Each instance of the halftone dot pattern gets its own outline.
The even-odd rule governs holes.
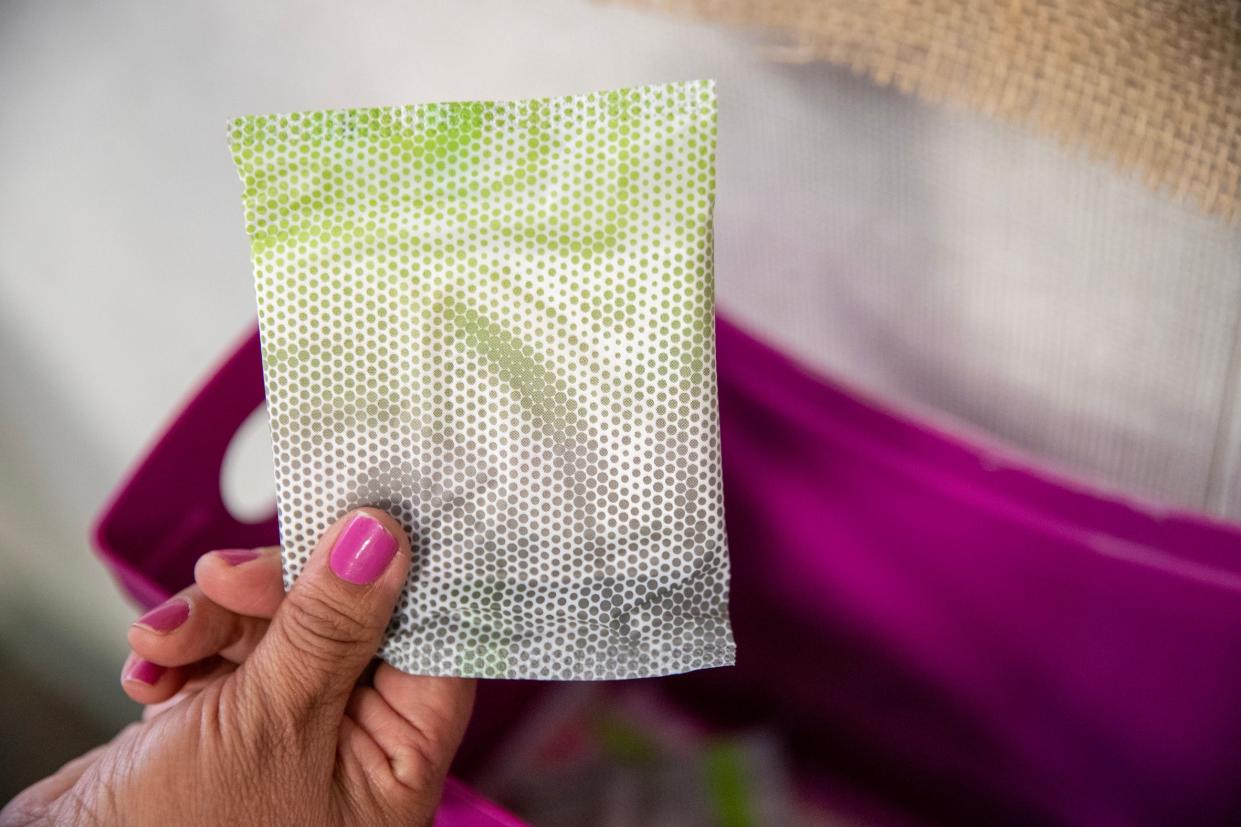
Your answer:
[[[287,586],[295,580],[320,534],[341,514],[360,505],[379,506],[400,520],[412,539],[415,562],[379,655],[402,670],[424,674],[502,678],[601,679],[642,677],[731,664],[735,653],[727,613],[728,565],[723,512],[714,349],[712,244],[716,102],[712,82],[695,81],[546,100],[434,104],[237,118],[230,125],[230,145],[240,176],[255,273]]]

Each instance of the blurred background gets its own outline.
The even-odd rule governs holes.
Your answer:
[[[212,367],[254,325],[254,295],[237,178],[226,148],[225,121],[239,114],[451,100],[541,97],[699,77],[716,78],[720,100],[716,266],[719,306],[729,317],[806,365],[888,406],[1145,507],[1241,521],[1241,231],[1235,218],[1236,181],[1181,185],[1160,179],[1143,160],[1013,116],[980,100],[909,93],[914,86],[819,37],[823,19],[783,10],[762,26],[731,3],[594,3],[577,0],[378,2],[55,3],[9,0],[0,7],[0,653],[0,800],[102,739],[139,714],[117,686],[126,627],[136,614],[90,551],[89,524],[136,459]],[[225,494],[241,513],[261,514],[273,500],[261,419],[225,469]],[[1236,56],[1209,39],[1193,72],[1225,89],[1239,76]]]

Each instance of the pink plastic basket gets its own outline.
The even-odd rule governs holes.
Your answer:
[[[733,568],[732,614],[738,646],[738,666],[652,681],[652,688],[715,728],[767,726],[782,734],[800,782],[875,823],[1112,824],[1241,824],[1241,532],[1199,516],[1170,514],[1101,495],[889,413],[816,377],[723,320],[719,322],[718,347],[727,513]],[[259,345],[257,334],[244,341],[176,419],[118,493],[97,524],[96,545],[124,589],[145,606],[190,583],[195,558],[212,548],[275,544],[276,517],[245,524],[229,514],[220,496],[220,464],[237,428],[264,401]],[[492,681],[481,686],[476,714],[453,771],[468,780],[546,688],[537,682]],[[519,824],[454,781],[439,816],[441,825]]]

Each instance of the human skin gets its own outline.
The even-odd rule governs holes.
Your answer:
[[[197,564],[194,585],[142,617],[127,632],[132,652],[121,674],[126,694],[146,706],[141,722],[130,725],[112,741],[76,759],[19,795],[0,812],[0,827],[63,824],[189,825],[258,824],[270,825],[431,824],[447,770],[463,734],[473,703],[475,681],[409,675],[372,661],[410,566],[410,543],[397,523],[378,509],[363,509],[343,517],[322,536],[295,587],[284,594],[277,549],[223,550],[205,555]]]

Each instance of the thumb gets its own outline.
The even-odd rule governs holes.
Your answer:
[[[279,718],[306,723],[311,716],[336,726],[357,680],[374,657],[411,564],[409,540],[397,522],[379,509],[365,508],[346,514],[324,533],[294,586],[283,600],[261,642],[237,673],[241,693],[257,699]]]

